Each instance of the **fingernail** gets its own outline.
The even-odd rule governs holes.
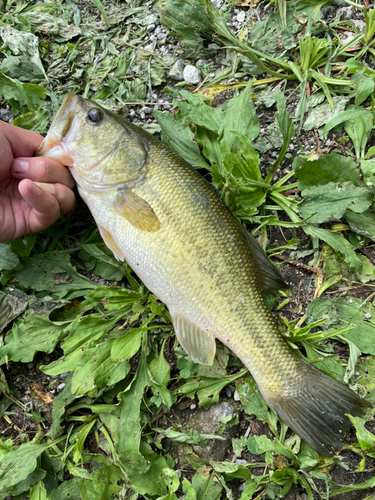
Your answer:
[[[41,190],[38,186],[33,183],[32,183],[29,188],[29,193],[33,195],[37,196],[41,194]]]
[[[25,173],[27,170],[29,166],[29,162],[30,161],[17,158],[17,159],[14,160],[13,165],[13,171],[17,173]]]
[[[54,185],[51,183],[46,183],[38,182],[34,181],[34,184],[53,195],[57,194],[56,193],[56,190]]]

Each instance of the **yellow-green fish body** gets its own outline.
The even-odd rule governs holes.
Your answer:
[[[73,95],[68,95],[38,153],[59,159],[70,166],[82,197],[90,208],[105,242],[119,260],[125,260],[152,292],[168,306],[178,339],[193,360],[202,364],[212,364],[215,353],[215,339],[219,339],[239,357],[254,377],[265,400],[286,422],[289,426],[321,453],[329,455],[336,449],[341,449],[341,432],[348,422],[345,413],[359,414],[365,402],[345,386],[306,363],[282,338],[262,297],[262,289],[280,286],[282,281],[255,240],[251,237],[218,197],[212,187],[188,164],[140,128],[105,111],[96,104]]]

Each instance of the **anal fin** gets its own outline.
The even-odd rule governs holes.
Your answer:
[[[215,357],[216,347],[215,338],[198,327],[194,323],[182,316],[170,311],[172,322],[179,342],[188,355],[189,355],[193,362],[203,365],[212,365]]]

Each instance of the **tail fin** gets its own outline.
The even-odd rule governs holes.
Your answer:
[[[346,414],[357,416],[364,414],[364,409],[371,406],[368,402],[360,398],[356,393],[340,382],[322,372],[302,359],[305,375],[298,395],[294,397],[287,396],[270,400],[269,404],[289,427],[300,436],[317,451],[323,455],[330,457],[334,451],[342,449],[342,440],[344,431],[352,424]]]

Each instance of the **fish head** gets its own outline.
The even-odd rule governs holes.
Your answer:
[[[47,135],[36,152],[36,156],[42,156],[52,158],[69,167],[78,185],[87,189],[101,190],[113,186],[119,186],[139,181],[144,177],[147,163],[148,143],[140,133],[127,121],[105,109],[95,102],[73,94],[68,94],[64,99],[60,108],[51,125]]]

